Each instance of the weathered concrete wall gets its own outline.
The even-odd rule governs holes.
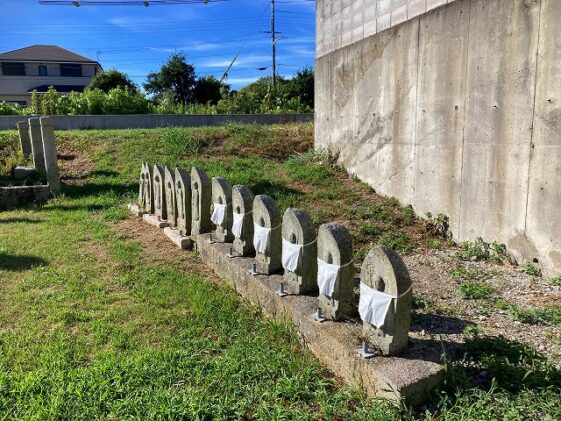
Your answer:
[[[195,127],[206,126],[217,126],[232,122],[252,124],[279,124],[293,122],[313,121],[314,114],[271,114],[261,115],[257,114],[237,115],[152,115],[95,115],[73,116],[51,116],[55,130],[100,129],[118,129],[151,128],[177,126]],[[0,116],[0,130],[15,130],[17,122],[27,120],[27,116]]]
[[[478,238],[505,243],[517,258],[537,259],[548,272],[561,272],[561,191],[558,187],[561,180],[561,33],[556,26],[561,19],[560,0],[455,0],[381,32],[367,28],[366,12],[363,7],[363,38],[328,53],[318,54],[316,69],[316,147],[330,149],[347,169],[366,181],[382,194],[395,196],[404,203],[411,203],[418,212],[444,213],[450,217],[452,234],[460,240]],[[333,34],[334,20],[326,27],[322,12],[340,2],[334,0],[318,0],[318,39],[323,42]]]

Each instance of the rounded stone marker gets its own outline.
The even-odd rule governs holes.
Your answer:
[[[233,233],[235,237],[233,244],[233,250],[237,255],[245,257],[254,254],[253,237],[254,230],[253,225],[252,207],[254,199],[254,195],[246,186],[240,185],[234,185],[232,191],[233,220]],[[240,225],[236,228],[236,223]],[[236,229],[239,231],[236,234]]]
[[[158,220],[163,221],[167,221],[167,210],[165,194],[165,176],[164,169],[157,165],[153,165],[153,178],[154,198],[154,202],[155,214],[158,218]]]
[[[192,204],[191,208],[192,212],[192,229],[191,231],[193,236],[200,234],[209,233],[211,229],[210,213],[211,199],[212,194],[210,181],[205,171],[200,168],[193,167],[191,171],[191,182]]]
[[[303,294],[317,291],[317,252],[316,233],[313,222],[307,213],[299,209],[288,208],[283,215],[282,226],[282,241],[288,243],[283,249],[283,253],[288,252],[292,249],[294,254],[299,248],[298,254],[297,265],[294,271],[285,266],[284,281],[286,291],[292,294]],[[283,261],[286,257],[287,256],[283,256]],[[298,245],[295,247],[290,245]]]
[[[229,181],[222,177],[212,177],[212,197],[213,211],[214,209],[214,205],[225,206],[222,221],[220,224],[216,225],[215,236],[215,241],[227,243],[234,241],[234,236],[232,233],[232,186]]]
[[[167,221],[170,227],[175,228],[177,225],[177,210],[175,188],[175,172],[170,168],[166,166],[165,169],[164,180],[165,194],[167,214]]]
[[[256,262],[258,272],[264,274],[271,274],[282,270],[281,253],[281,216],[275,201],[270,197],[266,195],[259,195],[254,198],[253,207],[254,239],[254,246],[256,250]],[[261,252],[255,245],[255,240],[259,237],[259,233],[268,231],[267,235],[262,238],[266,238],[265,247]]]
[[[330,285],[320,285],[319,306],[325,318],[333,320],[340,320],[354,317],[357,313],[357,302],[354,290],[355,286],[353,259],[352,237],[346,227],[333,223],[321,225],[318,232],[317,246],[318,252],[318,271],[324,271],[332,274]],[[322,281],[322,276],[318,273],[318,281]]]
[[[412,294],[412,286],[410,277],[406,266],[398,253],[386,246],[377,246],[369,252],[362,265],[361,272],[361,283],[378,294],[376,300],[380,301],[387,297],[389,304],[384,319],[378,321],[383,324],[379,327],[364,321],[363,332],[369,344],[381,350],[384,355],[394,355],[406,349],[408,342],[408,336],[411,320]]]
[[[175,191],[177,210],[177,228],[182,236],[191,236],[191,231],[192,218],[191,213],[191,178],[188,172],[180,168],[176,168],[175,173]]]

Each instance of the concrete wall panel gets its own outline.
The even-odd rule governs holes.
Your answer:
[[[558,26],[561,21],[561,5],[556,0],[542,1],[540,29],[537,79],[536,88],[534,130],[532,155],[530,171],[528,205],[526,231],[526,241],[530,247],[538,249],[537,256],[538,260],[551,267],[561,268],[561,120],[561,31]]]

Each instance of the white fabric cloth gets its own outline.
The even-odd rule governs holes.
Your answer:
[[[213,212],[211,216],[211,221],[216,225],[221,225],[224,221],[226,206],[225,204],[220,204],[214,203],[213,206]]]
[[[256,223],[254,223],[254,237],[253,242],[255,250],[260,253],[265,253],[271,229],[266,227],[263,227]]]
[[[233,219],[232,232],[236,238],[241,238],[243,220],[245,215],[246,214],[241,214],[233,212]]]
[[[318,275],[317,280],[319,289],[319,293],[328,297],[331,297],[334,291],[335,283],[337,277],[340,269],[340,266],[327,263],[319,258],[317,259],[318,265]]]
[[[379,328],[383,325],[390,305],[393,299],[398,298],[373,289],[361,282],[360,285],[360,289],[359,312],[362,320]]]
[[[282,264],[285,269],[291,272],[295,271],[298,265],[299,260],[303,245],[294,244],[282,238]]]

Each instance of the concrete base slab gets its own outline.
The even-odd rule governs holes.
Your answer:
[[[191,249],[193,244],[191,238],[189,237],[182,236],[178,230],[169,227],[165,227],[164,230],[165,235],[178,247],[181,249]]]
[[[34,168],[25,167],[19,166],[17,166],[13,168],[12,173],[12,177],[17,180],[22,180],[24,179],[31,178],[36,172]]]
[[[4,187],[0,187],[0,210],[12,208],[32,203],[42,203],[48,200],[50,190],[48,185],[38,185],[36,186],[24,186]]]
[[[222,278],[231,282],[237,291],[243,296],[259,304],[265,313],[277,319],[292,322],[299,330],[304,342],[326,367],[349,383],[362,388],[370,395],[382,397],[397,401],[403,398],[413,405],[420,404],[428,398],[428,392],[442,382],[444,371],[442,365],[438,363],[440,356],[422,341],[410,341],[408,350],[396,357],[377,356],[367,359],[360,357],[362,328],[362,323],[358,320],[343,322],[318,322],[313,318],[317,307],[317,296],[299,296],[289,295],[281,298],[276,292],[283,279],[281,275],[259,275],[253,276],[250,272],[255,259],[241,257],[234,259],[228,258],[229,244],[209,243],[208,236],[203,234],[193,238],[197,250],[204,261]]]
[[[167,221],[161,221],[156,215],[144,214],[143,216],[143,220],[154,226],[158,228],[165,228],[169,226],[169,225]]]
[[[136,204],[128,204],[128,209],[133,215],[138,216],[143,216],[146,212],[140,209],[138,205]]]

